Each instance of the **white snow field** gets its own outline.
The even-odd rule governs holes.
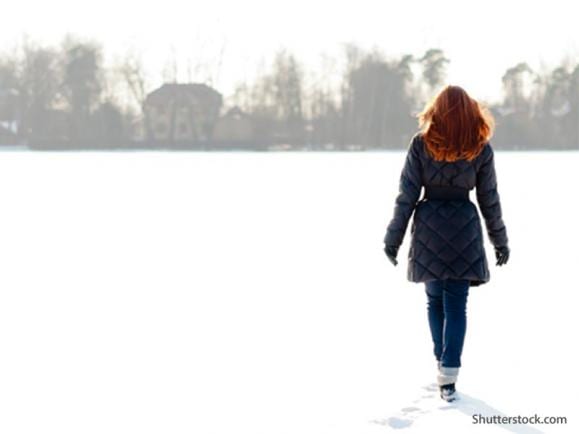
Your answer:
[[[445,404],[434,391],[435,365],[427,322],[424,286],[406,280],[409,229],[394,268],[382,252],[382,239],[392,213],[405,151],[395,152],[341,153],[5,152],[0,155],[0,433],[75,433],[301,434],[426,433],[540,433],[579,432],[579,393],[577,339],[579,324],[578,201],[579,152],[496,152],[497,178],[512,252],[508,265],[496,268],[493,249],[485,238],[492,278],[488,284],[471,289],[463,364],[457,388],[463,400]],[[474,424],[476,415],[566,417],[567,424]]]

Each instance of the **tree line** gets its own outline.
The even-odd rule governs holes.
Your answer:
[[[237,83],[234,92],[224,98],[225,107],[239,107],[251,120],[254,133],[261,143],[284,144],[297,149],[403,149],[417,127],[415,115],[445,83],[449,59],[441,49],[433,48],[418,56],[409,54],[393,57],[378,49],[365,50],[354,44],[345,44],[340,59],[326,58],[322,70],[311,71],[290,51],[281,48],[272,57],[270,63],[254,79]],[[142,122],[147,95],[163,83],[152,83],[139,55],[131,51],[111,66],[105,66],[103,48],[98,42],[67,36],[58,46],[48,46],[26,41],[12,51],[0,55],[0,141],[15,140],[32,145],[52,142],[68,144],[71,148],[135,146],[138,124]],[[566,59],[551,69],[536,71],[523,61],[514,65],[497,78],[502,90],[502,101],[488,105],[498,122],[493,144],[501,149],[579,149],[579,66],[575,60]],[[176,81],[176,77],[165,76],[165,81]],[[202,149],[211,149],[211,143],[205,143]],[[199,145],[191,142],[190,147],[194,149]]]

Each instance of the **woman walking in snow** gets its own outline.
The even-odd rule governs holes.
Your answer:
[[[489,282],[490,276],[483,240],[481,221],[475,205],[469,198],[469,191],[476,187],[476,198],[483,217],[489,238],[495,249],[496,265],[501,266],[507,263],[509,256],[508,238],[503,220],[495,170],[493,149],[489,141],[494,129],[494,120],[488,109],[469,96],[461,87],[448,85],[418,114],[420,131],[413,136],[400,177],[399,192],[395,202],[394,214],[387,228],[384,250],[390,261],[397,266],[397,254],[404,237],[410,217],[414,214],[408,258],[407,279],[412,282],[424,282],[427,298],[428,319],[439,372],[437,379],[442,398],[450,402],[456,398],[455,389],[466,329],[466,305],[469,288]],[[418,200],[423,186],[424,196]]]

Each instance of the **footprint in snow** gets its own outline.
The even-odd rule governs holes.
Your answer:
[[[434,383],[425,386],[421,388],[428,393],[422,392],[421,397],[412,401],[412,405],[403,407],[394,415],[387,418],[372,420],[371,423],[374,423],[389,427],[393,429],[404,429],[409,427],[422,415],[429,413],[441,403],[434,399],[438,397],[437,392],[439,387]]]

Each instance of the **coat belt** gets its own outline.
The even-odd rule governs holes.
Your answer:
[[[460,187],[452,186],[425,186],[425,191],[424,198],[432,200],[458,200],[469,201],[469,189]]]

